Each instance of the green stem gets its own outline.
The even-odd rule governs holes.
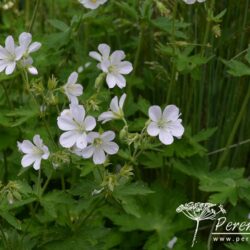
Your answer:
[[[29,33],[33,32],[32,31],[32,29],[34,25],[36,18],[38,10],[39,4],[40,4],[40,0],[36,0],[36,4],[34,10],[31,23],[29,29]]]
[[[174,8],[173,12],[172,23],[172,39],[171,43],[173,44],[173,56],[174,62],[172,66],[172,69],[170,82],[169,87],[167,93],[166,99],[166,103],[168,103],[170,102],[170,98],[173,86],[174,86],[176,78],[176,65],[175,61],[176,53],[175,33],[176,29],[175,21],[177,12],[177,8],[178,4],[176,0],[175,2]]]
[[[0,222],[0,231],[2,236],[3,242],[5,246],[5,249],[8,250],[10,249],[8,245],[8,241],[6,237],[2,226]]]
[[[13,107],[12,103],[9,96],[8,91],[4,83],[1,84],[1,85],[4,91],[8,105],[11,110]]]
[[[244,112],[248,103],[250,96],[250,87],[249,87],[246,95],[243,101],[240,111],[236,120],[234,124],[230,134],[228,138],[227,144],[226,145],[225,150],[222,155],[220,159],[219,158],[218,168],[220,168],[222,167],[225,160],[227,156],[229,151],[228,150],[233,141],[234,138],[237,130],[242,119],[244,114]]]
[[[136,52],[134,62],[134,74],[136,74],[139,63],[139,61],[141,53],[142,47],[144,40],[144,29],[141,24],[141,29],[139,35],[137,51]]]

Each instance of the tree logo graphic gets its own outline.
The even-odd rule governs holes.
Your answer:
[[[226,212],[222,205],[218,205],[211,203],[204,203],[198,202],[196,203],[192,202],[188,202],[190,203],[181,204],[176,210],[177,213],[181,213],[181,212],[187,217],[192,220],[196,221],[196,227],[193,238],[191,247],[192,246],[193,247],[196,239],[200,221],[207,220],[215,220],[218,214],[223,213],[221,214],[225,214]]]

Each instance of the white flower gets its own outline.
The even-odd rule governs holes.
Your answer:
[[[35,52],[40,49],[41,45],[41,43],[37,42],[33,42],[32,44],[32,36],[30,33],[24,32],[20,34],[19,39],[19,43],[20,45],[23,49],[25,51],[23,57],[21,61],[23,67],[28,69],[29,72],[34,75],[37,75],[38,73],[37,69],[31,64],[33,64],[33,60],[30,56],[31,53]]]
[[[100,134],[96,132],[90,132],[88,135],[88,141],[90,144],[84,149],[80,152],[80,153],[83,158],[89,158],[93,157],[93,160],[95,164],[102,164],[105,162],[106,158],[106,154],[111,155],[113,155],[117,153],[119,149],[119,147],[116,143],[111,141],[115,138],[115,133],[112,131],[108,131],[101,134]]]
[[[97,47],[100,53],[93,51],[89,52],[89,56],[95,59],[100,62],[97,66],[99,68],[105,73],[106,73],[106,81],[108,85],[109,88],[114,88],[116,84],[119,88],[122,88],[126,86],[126,81],[123,75],[129,74],[133,69],[132,65],[130,62],[126,61],[121,61],[125,58],[125,54],[122,50],[118,50],[114,51],[110,56],[110,48],[111,47],[106,44],[101,44]]]
[[[123,108],[124,102],[126,98],[126,94],[123,94],[118,103],[118,97],[116,96],[111,100],[110,107],[110,111],[104,112],[98,117],[98,121],[102,121],[102,123],[105,123],[111,120],[116,119],[121,119],[124,117]]]
[[[159,135],[160,140],[163,144],[168,145],[173,143],[174,137],[180,138],[183,134],[184,132],[184,128],[181,123],[182,121],[183,120],[179,119],[180,114],[179,113],[179,109],[174,105],[169,105],[165,108],[163,112],[162,111],[160,107],[155,105],[156,106],[151,106],[149,109],[149,116],[151,120],[151,121],[147,128],[147,131],[150,136],[157,136]]]
[[[68,79],[66,84],[63,87],[64,91],[68,98],[70,102],[74,104],[78,104],[78,100],[77,97],[82,95],[83,91],[83,88],[81,84],[77,83],[78,75],[78,73],[74,72],[72,73],[71,73]]]
[[[21,152],[25,154],[22,159],[21,164],[24,168],[29,166],[33,164],[33,168],[36,170],[40,169],[41,161],[43,159],[47,160],[50,154],[48,147],[45,145],[44,145],[43,141],[40,137],[40,135],[35,135],[33,138],[33,144],[32,142],[28,140],[24,140],[23,142],[17,142],[18,147]]]
[[[79,0],[79,1],[85,8],[92,9],[96,9],[101,5],[107,2],[107,0]]]
[[[205,2],[205,0],[182,0],[187,4],[194,4],[196,1],[200,3]]]
[[[74,146],[75,146],[80,149],[86,148],[87,144],[87,131],[91,131],[95,128],[96,124],[95,118],[91,116],[86,116],[85,118],[85,110],[83,106],[75,104],[71,104],[69,109],[64,110],[61,114],[57,119],[57,123],[59,128],[64,131],[67,131],[60,136],[59,141],[62,146],[66,148],[70,148]]]
[[[0,71],[1,73],[4,69],[5,70],[5,74],[8,75],[12,74],[15,69],[16,65],[16,62],[20,60],[23,55],[25,51],[23,47],[21,46],[16,47],[12,36],[8,36],[5,41],[5,47],[4,49],[1,45],[0,48]]]

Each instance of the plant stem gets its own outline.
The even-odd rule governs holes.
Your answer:
[[[227,156],[229,151],[227,150],[231,147],[230,146],[232,143],[235,136],[236,132],[243,117],[244,112],[249,100],[250,96],[250,87],[248,87],[248,90],[246,95],[243,101],[240,111],[236,120],[234,124],[230,134],[228,138],[227,144],[226,145],[225,150],[222,155],[220,159],[219,158],[218,168],[221,168]]]
[[[32,29],[34,25],[38,10],[39,4],[40,4],[40,0],[36,0],[36,4],[34,10],[31,23],[29,29],[29,33],[33,32],[32,31]]]
[[[193,247],[195,243],[196,238],[199,226],[199,220],[196,220],[196,227],[195,232],[193,237],[192,246],[190,247]]]
[[[9,250],[10,249],[8,245],[8,241],[6,237],[2,226],[0,222],[0,231],[2,236],[3,242],[6,248],[6,250]]]

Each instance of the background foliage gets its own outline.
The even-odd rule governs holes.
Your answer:
[[[39,78],[32,78],[32,89],[27,89],[24,82],[19,74],[8,77],[0,73],[0,134],[1,194],[0,213],[1,249],[89,249],[143,249],[147,250],[168,249],[167,244],[175,235],[178,240],[173,249],[189,249],[194,227],[193,222],[174,212],[179,204],[192,201],[223,203],[231,220],[247,220],[250,203],[249,160],[249,99],[250,95],[249,78],[250,73],[249,24],[249,0],[224,0],[219,1],[207,0],[205,4],[187,5],[181,1],[147,0],[110,1],[95,11],[84,9],[77,1],[63,0],[30,1],[13,1],[15,5],[6,10],[4,6],[8,1],[0,1],[0,41],[2,45],[7,34],[17,38],[22,31],[31,31],[36,41],[40,41],[43,46],[36,55],[35,62],[39,71]],[[126,91],[128,96],[124,110],[131,132],[139,132],[147,120],[148,107],[153,104],[164,105],[174,103],[180,108],[185,129],[184,137],[170,145],[155,151],[156,141],[146,146],[136,160],[131,158],[125,148],[119,151],[119,156],[114,157],[114,166],[126,164],[126,171],[135,173],[129,180],[119,179],[119,185],[112,184],[112,175],[108,180],[111,187],[108,192],[92,195],[93,189],[99,189],[104,182],[98,174],[98,170],[90,161],[70,158],[62,153],[54,160],[60,165],[56,170],[49,163],[44,163],[41,179],[43,188],[38,192],[39,187],[35,185],[38,173],[33,170],[22,170],[16,142],[39,133],[49,145],[50,139],[46,130],[56,142],[60,133],[56,125],[57,107],[65,107],[66,103],[61,95],[54,95],[51,86],[52,74],[57,79],[59,87],[65,83],[69,74],[80,66],[85,66],[79,80],[84,85],[84,94],[80,101],[90,109],[95,105],[101,111],[105,111],[112,95],[121,93],[120,89],[114,89],[112,93],[104,87],[96,97],[94,83],[99,74],[96,65],[88,55],[89,51],[96,50],[97,45],[104,42],[114,49],[123,49],[134,66],[133,74],[128,77]],[[212,244],[209,240],[210,224],[205,222],[199,233],[198,242],[193,249],[249,249],[248,243],[232,244]],[[28,94],[29,90],[35,94],[40,103],[48,106],[45,113],[40,113],[40,108]],[[122,125],[115,121],[110,127],[119,134]],[[49,129],[43,125],[44,118],[49,125]],[[115,167],[111,170],[117,176]]]

